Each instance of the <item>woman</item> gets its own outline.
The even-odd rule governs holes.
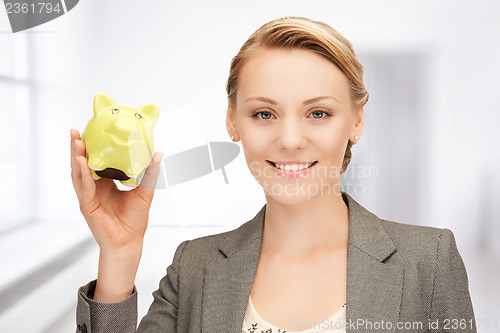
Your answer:
[[[363,107],[369,99],[363,81],[363,68],[357,59],[350,42],[326,24],[301,17],[284,17],[265,24],[250,37],[233,59],[227,84],[228,104],[226,123],[228,132],[233,141],[241,141],[249,169],[264,190],[267,202],[254,218],[234,230],[182,242],[177,249],[158,290],[153,293],[154,301],[136,331],[141,332],[331,332],[455,331],[476,332],[476,327],[468,287],[467,273],[456,247],[453,233],[448,229],[409,225],[380,219],[339,189],[339,176],[348,166],[351,156],[351,146],[360,140],[364,124]],[[100,248],[98,278],[78,290],[77,332],[135,332],[137,321],[137,293],[134,282],[141,254],[143,240],[161,157],[157,152],[139,188],[121,193],[110,179],[93,180],[85,160],[85,149],[77,131],[72,130],[72,178],[82,212]]]

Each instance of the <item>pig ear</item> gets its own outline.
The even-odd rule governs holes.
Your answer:
[[[113,106],[116,106],[116,104],[112,98],[106,94],[102,93],[98,93],[95,97],[94,102],[94,115],[96,115],[103,110]]]
[[[147,118],[154,121],[155,124],[157,118],[158,118],[159,113],[159,109],[157,105],[153,103],[149,103],[142,106],[138,109],[139,112],[145,115],[146,115]]]

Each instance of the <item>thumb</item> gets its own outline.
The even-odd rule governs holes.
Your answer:
[[[139,186],[144,189],[149,189],[154,190],[160,173],[161,162],[164,154],[160,152],[156,152],[153,157],[152,162],[146,169],[143,177],[141,182]]]

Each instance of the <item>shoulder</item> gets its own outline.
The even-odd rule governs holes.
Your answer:
[[[425,295],[425,303],[429,305],[430,318],[446,319],[451,320],[458,318],[472,320],[474,316],[471,300],[468,288],[468,275],[462,258],[457,248],[454,234],[450,229],[425,226],[419,226],[384,220],[380,220],[384,228],[391,238],[397,250],[389,259],[403,264],[407,288],[412,291],[411,295]]]
[[[449,242],[454,239],[453,232],[447,228],[441,228],[429,226],[414,225],[382,219],[380,219],[382,225],[387,232],[391,237],[395,243],[395,245],[404,245],[408,247],[414,247],[416,246],[420,248],[435,248],[439,241],[442,240]]]
[[[458,255],[454,234],[450,229],[427,226],[415,225],[380,219],[382,226],[389,235],[401,256],[405,259],[411,261],[432,263],[436,264],[439,257],[443,257],[453,255]]]
[[[440,236],[444,229],[435,227],[428,226],[414,225],[382,219],[380,219],[382,225],[397,247],[414,248],[429,248],[436,244]]]

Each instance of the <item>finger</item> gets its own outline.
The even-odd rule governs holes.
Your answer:
[[[74,176],[73,180],[78,182],[79,185],[81,185],[81,181],[82,173],[80,166],[79,167],[77,163],[75,168],[76,158],[79,156],[83,156],[83,154],[85,150],[83,142],[75,136],[74,142],[73,155],[72,176]]]
[[[141,189],[150,190],[154,190],[160,173],[161,162],[164,154],[160,152],[156,152],[153,157],[153,161],[152,162],[145,171],[144,175],[139,186]]]
[[[71,170],[71,176],[74,188],[79,200],[80,200],[81,184],[81,170],[79,166],[77,161],[75,159],[75,163],[73,166]]]
[[[80,135],[78,131],[74,129],[71,129],[70,132],[70,138],[71,138],[70,142],[71,160],[71,167],[73,167],[75,160],[75,141],[76,139],[80,139]]]
[[[73,185],[79,201],[81,201],[81,183],[82,185],[81,176],[81,169],[77,160],[76,159],[76,154],[77,156],[75,145],[76,145],[78,140],[75,138],[78,136],[72,136],[73,147],[72,148],[72,165],[71,174]]]
[[[105,195],[108,195],[111,191],[115,190],[119,190],[118,189],[113,179],[103,177],[98,180],[99,181],[93,181],[96,186],[96,195],[98,194],[97,193]]]
[[[80,205],[85,208],[88,208],[95,199],[96,188],[94,180],[91,171],[88,167],[86,157],[78,155],[76,159],[79,165],[81,174]]]
[[[84,142],[80,139],[75,139],[75,157],[81,156],[86,157],[86,148]]]

